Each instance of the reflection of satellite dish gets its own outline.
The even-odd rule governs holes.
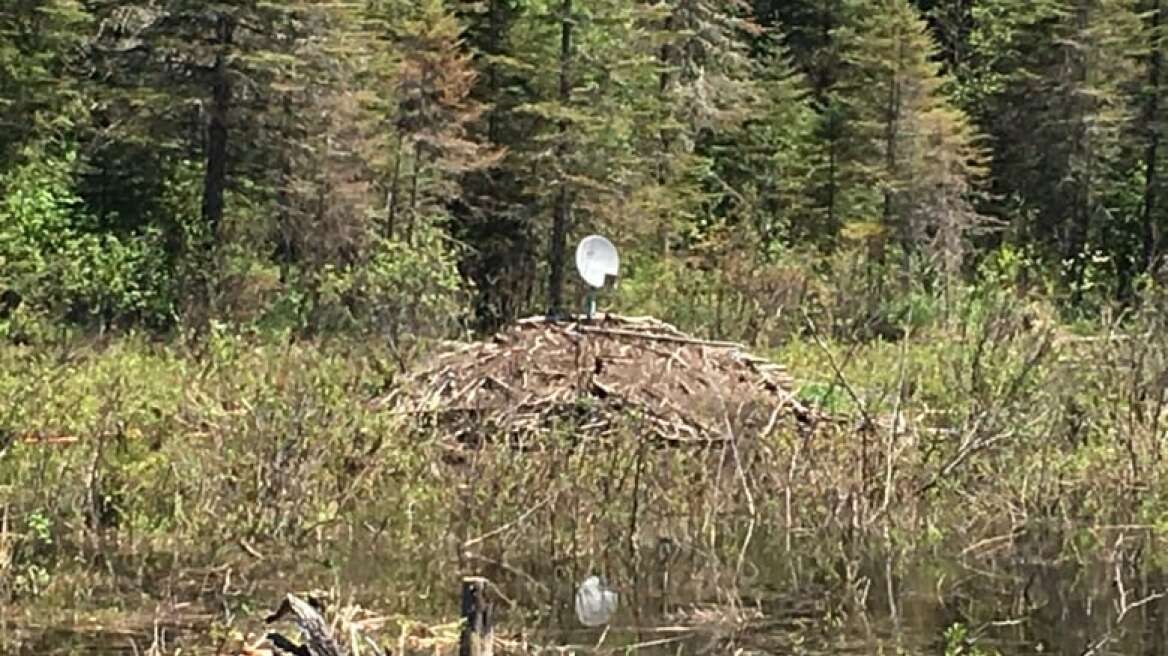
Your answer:
[[[595,288],[603,287],[607,276],[617,277],[619,269],[619,259],[617,251],[613,244],[605,237],[597,235],[591,235],[581,240],[576,251],[576,265],[581,276],[588,285]]]
[[[581,584],[576,593],[575,606],[578,620],[585,626],[594,627],[608,624],[617,607],[618,601],[617,593],[607,588],[599,577],[590,576]]]

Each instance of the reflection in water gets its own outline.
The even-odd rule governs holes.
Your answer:
[[[173,654],[180,649],[185,653],[198,653],[200,649],[212,647],[214,643],[206,626],[153,625],[146,627],[105,627],[101,626],[81,627],[22,627],[6,633],[0,640],[0,653],[27,656],[89,654],[124,654],[138,656],[145,654]]]
[[[1156,595],[1168,587],[1168,580],[1161,572],[1139,571],[1123,562],[1095,561],[1084,565],[1065,560],[1030,559],[1015,555],[996,562],[981,563],[946,560],[896,563],[884,558],[871,558],[859,567],[854,581],[845,586],[857,592],[849,597],[822,585],[807,584],[800,590],[783,589],[783,581],[755,580],[749,603],[737,606],[718,600],[691,600],[676,605],[672,612],[660,613],[660,597],[642,593],[640,609],[624,608],[605,639],[605,646],[667,642],[640,653],[677,654],[677,640],[686,642],[686,653],[729,653],[740,648],[748,652],[801,654],[946,653],[946,648],[978,646],[986,653],[1129,654],[1162,655],[1168,642],[1168,623],[1164,622],[1165,600]],[[551,643],[593,645],[600,634],[563,626],[543,633]],[[1116,585],[1118,570],[1124,585]]]
[[[590,576],[577,589],[575,597],[575,608],[578,621],[586,627],[596,627],[605,625],[609,623],[618,605],[618,598],[617,593],[607,588],[598,576]]]
[[[502,631],[524,625],[533,644],[574,644],[589,648],[616,649],[626,645],[640,645],[639,654],[676,654],[683,643],[685,653],[731,653],[838,654],[937,654],[963,643],[1006,654],[1025,653],[1083,654],[1094,643],[1098,653],[1161,655],[1168,640],[1164,598],[1131,607],[1120,625],[1118,603],[1133,605],[1168,587],[1163,572],[1140,568],[1122,558],[1082,565],[1066,560],[1045,560],[1012,553],[991,559],[898,562],[884,558],[869,558],[841,581],[797,581],[781,566],[784,554],[774,554],[773,562],[755,560],[758,571],[742,589],[743,600],[721,598],[692,572],[664,571],[659,560],[638,578],[649,582],[636,595],[622,594],[620,606],[607,626],[582,627],[574,612],[574,587],[566,575],[561,586],[555,576],[538,583],[563,601],[559,609],[543,607],[537,598],[548,599],[544,590],[525,599],[522,590],[508,590],[524,603],[499,609],[498,621]],[[7,628],[0,639],[0,653],[43,656],[59,654],[143,654],[157,641],[160,627],[144,626],[112,630],[95,627]],[[161,627],[168,653],[213,653],[218,646],[205,615],[199,622]],[[248,626],[244,630],[262,633],[259,611]],[[507,589],[507,577],[496,571],[502,589]],[[377,586],[374,576],[365,585]]]

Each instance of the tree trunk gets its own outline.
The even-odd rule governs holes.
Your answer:
[[[1150,16],[1151,38],[1151,49],[1148,81],[1150,93],[1146,107],[1145,126],[1148,136],[1145,154],[1145,186],[1144,191],[1142,225],[1143,256],[1142,269],[1146,272],[1154,272],[1158,255],[1159,230],[1156,221],[1158,181],[1157,161],[1161,135],[1159,122],[1161,73],[1163,64],[1163,53],[1160,35],[1163,8],[1161,0],[1154,0]]]
[[[835,68],[838,63],[830,47],[833,41],[832,32],[837,26],[837,18],[841,11],[838,0],[825,0],[819,7],[818,16],[818,26],[820,30],[822,42],[816,57],[819,61],[814,65],[811,77],[813,81],[813,92],[817,102],[826,102],[828,98],[828,91],[834,83]]]
[[[838,137],[836,133],[836,128],[833,124],[828,142],[828,179],[826,205],[827,213],[827,221],[834,241],[839,231],[836,208],[837,196],[837,171]]]
[[[671,43],[666,42],[661,45],[659,53],[659,100],[665,113],[666,121],[672,114],[672,108],[669,104],[668,92],[672,82],[670,67],[673,60],[673,47]],[[666,127],[659,129],[659,150],[657,165],[657,183],[663,189],[669,180],[668,165],[673,140]],[[663,257],[668,257],[670,233],[669,224],[670,213],[667,205],[662,207],[662,213],[658,218]],[[674,16],[672,10],[665,19],[664,30],[671,35],[674,28]]]
[[[410,206],[409,220],[406,226],[405,241],[407,245],[412,245],[412,238],[417,219],[417,202],[419,171],[422,163],[421,158],[422,154],[420,144],[420,140],[415,140],[412,176]]]
[[[904,50],[903,35],[898,36],[896,65],[890,83],[886,113],[885,149],[886,186],[883,196],[883,224],[886,229],[894,223],[893,195],[895,191],[889,184],[899,182],[897,147],[899,137],[899,123],[902,105],[900,82],[900,73],[904,68]],[[909,216],[902,216],[898,221],[903,261],[902,281],[907,290],[913,242],[913,235]]]
[[[499,83],[498,66],[494,59],[491,59],[488,68],[489,100],[491,104],[486,113],[488,142],[492,144],[499,143],[497,123],[497,109],[499,101]],[[503,20],[500,14],[499,0],[491,0],[489,10],[489,52],[493,55],[501,54],[500,41]]]
[[[398,202],[403,140],[403,135],[399,130],[395,154],[395,158],[394,169],[391,181],[390,189],[388,194],[386,235],[391,240],[394,236]]]
[[[554,215],[550,246],[549,275],[549,313],[554,316],[558,316],[562,308],[567,227],[570,213],[570,199],[567,186],[567,146],[566,142],[568,126],[565,120],[559,122],[560,141],[557,147],[560,170],[559,179],[559,188]],[[571,52],[571,24],[572,0],[562,0],[560,65],[559,84],[559,101],[566,106],[570,99],[569,69]]]
[[[1076,305],[1081,301],[1086,271],[1086,255],[1085,251],[1090,234],[1093,208],[1094,155],[1089,126],[1094,116],[1095,105],[1083,91],[1088,88],[1089,66],[1086,56],[1077,46],[1069,45],[1064,48],[1066,67],[1073,75],[1073,84],[1068,87],[1068,97],[1066,105],[1069,111],[1068,123],[1073,128],[1070,136],[1069,177],[1073,185],[1073,191],[1067,194],[1073,204],[1067,214],[1071,222],[1068,228],[1063,260],[1073,262],[1069,282],[1072,288],[1071,302]],[[1088,8],[1082,7],[1075,13],[1075,36],[1082,35],[1090,24]]]
[[[279,240],[276,246],[276,260],[280,263],[281,281],[288,281],[292,265],[299,259],[298,249],[303,235],[299,233],[295,220],[293,204],[293,195],[290,191],[295,183],[294,179],[295,173],[292,153],[281,148],[279,156],[279,180],[276,193],[277,211],[279,226]],[[281,121],[288,133],[284,138],[295,138],[296,130],[296,117],[291,96],[285,96],[281,103]]]
[[[212,94],[207,132],[206,161],[202,202],[202,217],[208,232],[208,238],[213,246],[217,243],[224,210],[224,196],[227,178],[228,117],[231,103],[231,88],[227,67],[227,51],[232,43],[233,26],[227,16],[220,14],[218,18],[218,43],[220,47],[215,59],[212,87]]]

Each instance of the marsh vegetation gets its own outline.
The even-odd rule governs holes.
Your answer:
[[[501,631],[523,632],[534,644],[593,644],[599,634],[579,628],[571,611],[574,587],[593,572],[603,572],[621,593],[622,609],[605,645],[670,640],[658,650],[749,648],[769,652],[1011,653],[1021,649],[1082,650],[1094,642],[1121,651],[1160,643],[1164,504],[1160,437],[1168,347],[1159,311],[1138,312],[1088,333],[1059,324],[1044,305],[1007,293],[971,293],[944,313],[907,324],[902,340],[856,342],[818,331],[810,314],[769,352],[788,366],[799,398],[822,415],[809,430],[788,419],[757,436],[678,447],[645,439],[644,422],[631,412],[617,436],[596,444],[567,420],[530,448],[454,442],[436,426],[428,433],[376,403],[402,377],[395,356],[377,345],[348,339],[291,341],[218,329],[188,343],[126,336],[4,347],[1,385],[4,401],[2,589],[6,647],[22,653],[66,651],[91,639],[107,648],[146,649],[162,634],[167,649],[229,649],[245,633],[262,634],[262,615],[289,589],[325,591],[334,607],[358,606],[381,618],[376,634],[384,644],[457,618],[457,579],[465,573],[485,574],[495,585]]]
[[[457,630],[459,579],[468,573],[489,578],[503,649],[572,644],[581,652],[738,653],[1163,653],[1166,633],[1164,429],[1168,362],[1165,322],[1163,0],[663,0],[402,0],[257,2],[8,0],[0,4],[0,653],[240,653],[263,636],[265,615],[290,591],[323,601],[328,616],[399,652],[446,650]],[[621,250],[620,284],[600,293],[600,310],[645,320],[596,332],[561,323],[562,335],[509,342],[522,316],[571,315],[585,293],[569,268],[571,244],[591,232],[607,235]],[[573,590],[590,575],[603,576],[622,600],[611,626],[582,628],[574,617]],[[659,334],[635,349],[625,342],[647,326]],[[461,427],[434,419],[458,411]]]

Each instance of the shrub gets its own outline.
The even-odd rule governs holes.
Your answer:
[[[159,293],[162,271],[158,234],[152,231],[132,238],[94,231],[92,218],[85,214],[72,185],[76,155],[68,148],[60,149],[49,146],[43,151],[28,147],[23,163],[0,175],[0,289],[8,293],[13,305],[27,306],[20,315],[0,316],[0,334],[10,335],[31,317],[107,323],[116,318],[164,312]]]

